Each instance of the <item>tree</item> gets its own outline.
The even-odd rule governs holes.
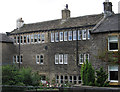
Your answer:
[[[84,85],[94,85],[95,81],[95,72],[91,64],[90,63],[89,64],[87,60],[86,63],[83,64],[81,68],[81,75],[82,81]]]

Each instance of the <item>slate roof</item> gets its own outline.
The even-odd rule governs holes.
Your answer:
[[[58,29],[67,28],[78,27],[90,25],[95,25],[103,18],[103,14],[98,14],[96,15],[90,15],[77,17],[73,18],[69,18],[68,20],[64,21],[61,19],[54,20],[42,22],[28,24],[24,24],[23,27],[22,26],[19,30],[17,29],[16,29],[11,32],[10,33],[10,34],[23,33],[27,32],[42,31],[47,30]]]
[[[92,31],[92,33],[97,33],[110,32],[120,32],[120,14],[114,14],[110,16],[109,16],[106,18],[105,18],[103,22],[101,22],[99,26]]]
[[[8,36],[5,34],[0,33],[0,42],[13,43],[13,39]]]

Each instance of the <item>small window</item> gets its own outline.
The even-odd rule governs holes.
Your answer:
[[[13,56],[13,63],[16,63],[16,56]]]
[[[55,42],[58,42],[59,41],[58,32],[56,32],[55,35]]]
[[[72,41],[72,31],[69,31],[68,34],[68,40],[71,41]]]
[[[15,62],[19,63],[19,56],[17,56],[17,61]]]
[[[23,57],[24,56],[20,55],[20,63],[23,63]]]
[[[118,51],[118,37],[116,36],[109,36],[108,39],[108,50],[111,51]]]
[[[59,83],[59,76],[57,74],[56,79],[56,83]]]
[[[67,41],[68,35],[67,31],[65,31],[64,34],[64,41]]]
[[[20,42],[22,45],[23,41],[23,36],[20,36]]]
[[[56,55],[55,56],[55,64],[59,64],[59,54],[58,54]]]
[[[38,43],[42,42],[41,41],[41,37],[39,33],[38,35]]]
[[[82,40],[86,40],[86,30],[82,30]]]
[[[43,44],[45,40],[45,35],[46,34],[42,33],[42,40],[41,38],[42,42]]]
[[[17,36],[17,44],[19,44],[19,36]]]
[[[74,84],[77,84],[77,78],[78,77],[74,76]]]
[[[77,32],[76,34],[77,31],[73,31],[73,40],[76,40],[77,36],[76,37]]]
[[[36,55],[36,63],[39,64],[40,62],[40,56],[38,55]]]
[[[14,42],[16,45],[16,36],[14,36]]]
[[[59,54],[59,64],[63,64],[63,54]]]
[[[31,43],[30,42],[30,35],[27,35],[27,44]]]
[[[44,59],[43,55],[40,55],[40,64],[43,64],[43,59]]]
[[[69,82],[72,83],[72,76],[69,76]]]
[[[68,64],[68,55],[66,54],[64,54],[64,64]]]
[[[60,41],[63,41],[63,32],[59,32],[60,37],[59,35],[60,39],[59,37]]]
[[[26,35],[22,36],[24,37],[24,44],[26,44]]]
[[[78,83],[81,84],[81,76],[78,76]]]
[[[52,31],[51,36],[51,42],[54,42],[54,33]]]
[[[89,40],[90,38],[90,29],[87,30],[87,36]]]
[[[82,31],[80,30],[78,30],[78,40],[81,40],[82,36]]]
[[[36,34],[34,34],[34,42],[37,43],[38,41],[37,42],[38,35]]]
[[[60,78],[62,84],[63,82],[63,76],[61,74],[61,80]]]
[[[65,84],[69,83],[68,82],[68,76],[67,75],[63,77],[65,77]]]
[[[83,54],[79,54],[79,64],[83,64]]]
[[[32,33],[31,38],[31,43],[35,42],[34,41],[34,38]]]
[[[118,82],[118,66],[116,65],[112,66],[109,66],[109,70],[108,68],[109,72],[109,78],[110,82]]]

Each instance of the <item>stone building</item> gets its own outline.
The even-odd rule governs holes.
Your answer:
[[[120,75],[118,72],[118,64],[114,65],[110,62],[106,62],[99,58],[100,54],[101,53],[105,51],[110,52],[118,52],[120,48],[120,31],[118,25],[120,20],[119,18],[120,14],[115,14],[112,10],[112,3],[108,1],[106,1],[102,4],[104,4],[104,13],[101,14],[91,15],[84,16],[71,18],[70,15],[70,11],[67,4],[66,8],[62,11],[62,18],[60,19],[42,22],[37,23],[25,24],[24,25],[24,21],[21,18],[17,20],[17,28],[11,32],[6,34],[10,37],[14,39],[14,45],[15,49],[12,51],[14,55],[12,60],[14,64],[19,64],[21,68],[21,66],[31,66],[35,71],[39,71],[40,75],[44,77],[42,78],[44,79],[48,77],[51,82],[54,78],[55,79],[57,83],[67,83],[67,82],[75,84],[80,84],[81,82],[80,69],[81,71],[81,65],[87,60],[92,64],[95,69],[100,69],[98,68],[102,67],[108,72],[109,76],[108,80],[110,81],[112,85],[118,85],[120,82]]]

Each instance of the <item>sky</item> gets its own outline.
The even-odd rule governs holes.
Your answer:
[[[34,23],[39,22],[52,20],[57,19],[61,19],[61,10],[63,10],[64,9],[66,4],[68,4],[68,7],[71,12],[71,17],[76,17],[81,16],[94,14],[98,14],[103,13],[103,2],[106,0],[0,0],[0,33],[10,32],[15,29],[16,29],[16,21],[17,19],[22,17],[23,21],[24,19],[25,24]],[[109,0],[113,5],[113,11],[116,13],[118,13],[118,3],[120,0]]]

